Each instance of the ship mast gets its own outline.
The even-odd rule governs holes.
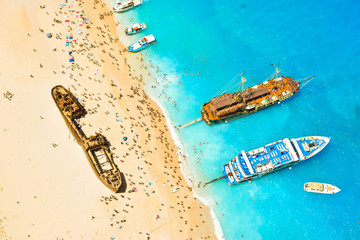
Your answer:
[[[247,88],[246,84],[245,71],[244,71],[240,74],[241,78],[241,83],[238,88],[236,92],[239,92],[240,86],[241,88],[241,93],[243,93]]]
[[[279,60],[277,65],[273,64],[271,64],[275,67],[275,71],[271,78],[271,79],[275,79],[279,77],[280,75],[280,62]]]
[[[244,71],[240,74],[241,78],[241,83],[238,88],[234,97],[236,99],[234,100],[240,101],[242,98],[243,93],[245,92],[247,88],[246,84],[245,71]],[[241,88],[241,92],[239,92],[240,86]]]
[[[244,70],[242,75],[241,73],[241,78],[242,82],[241,80],[242,89],[241,92],[244,92],[245,91],[247,87],[246,84],[245,72]]]

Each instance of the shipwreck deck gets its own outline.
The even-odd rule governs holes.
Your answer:
[[[72,93],[62,86],[58,85],[51,90],[52,96],[56,104],[70,131],[79,145],[81,146],[95,174],[104,185],[114,192],[118,192],[124,182],[121,173],[114,162],[109,148],[109,144],[105,137],[97,132],[95,136],[87,137],[77,122],[78,119],[86,115],[86,110],[72,94]]]

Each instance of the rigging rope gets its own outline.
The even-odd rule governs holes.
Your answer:
[[[300,83],[301,85],[301,82],[306,81],[300,86],[300,90],[301,89],[310,82],[312,81],[312,79],[316,76],[313,76],[309,78],[305,78],[301,80],[303,81],[300,81]]]
[[[216,95],[217,96],[220,94],[224,93],[227,89],[233,82],[241,73],[238,73],[232,80],[221,89],[220,90]]]
[[[273,78],[274,74],[272,74],[265,80],[267,81]]]
[[[241,83],[241,82],[236,84],[236,85],[231,86],[236,78],[240,75],[242,74],[240,73],[239,73],[231,80],[221,89],[217,92],[215,96],[221,95],[222,94],[226,92],[228,92],[236,86],[240,85]],[[262,68],[270,66],[277,66],[274,64],[267,64],[260,66],[251,68],[245,71],[247,72]],[[251,79],[255,79],[255,78],[267,76],[267,74],[262,74],[264,75],[261,75],[247,79],[247,80]],[[273,75],[274,77],[274,74],[273,74],[266,80],[270,80]]]
[[[301,85],[300,88],[301,89],[305,86],[310,82],[311,82],[312,79],[310,79],[310,80]]]
[[[247,80],[258,79],[258,78],[268,76],[268,74],[261,74],[263,75],[254,76],[256,77],[247,78]],[[233,89],[237,86],[241,84],[241,82],[238,83],[227,89],[229,90],[229,91]]]

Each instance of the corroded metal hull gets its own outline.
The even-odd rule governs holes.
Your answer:
[[[104,136],[98,133],[94,136],[86,137],[86,136],[77,122],[78,119],[86,115],[86,110],[77,100],[73,94],[62,86],[58,85],[53,88],[51,92],[54,100],[69,129],[77,142],[82,148],[95,174],[104,185],[114,192],[118,192],[119,189],[122,183],[121,178],[121,174],[116,164],[115,164],[110,151],[108,142]]]

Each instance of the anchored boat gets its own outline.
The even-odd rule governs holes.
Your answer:
[[[308,137],[304,137],[294,139],[290,138],[286,138],[266,145],[250,151],[243,151],[227,163],[223,165],[223,175],[205,184],[205,185],[224,178],[229,185],[234,185],[243,182],[248,181],[290,166],[308,159],[321,151],[329,143],[330,139],[326,137],[312,136]]]
[[[125,33],[128,35],[133,35],[133,34],[141,32],[141,31],[146,29],[147,27],[145,23],[137,23],[135,24],[131,27],[130,28],[126,28]]]
[[[86,137],[85,133],[82,131],[81,127],[78,123],[78,120],[86,114],[86,110],[79,102],[71,92],[62,86],[58,85],[53,88],[51,92],[54,100],[63,118],[78,144],[82,147],[94,172],[103,184],[114,192],[118,191],[122,183],[120,171],[115,164],[110,151],[108,142],[104,136],[98,133],[94,136]]]
[[[137,6],[142,4],[142,0],[126,0],[124,1],[117,1],[116,5],[113,7],[113,11],[116,12],[122,12],[127,11]]]
[[[284,100],[292,96],[300,90],[301,84],[305,84],[315,76],[307,78],[299,82],[290,77],[281,76],[279,67],[276,67],[276,72],[264,82],[248,88],[246,86],[246,79],[244,73],[237,75],[241,77],[241,82],[237,91],[232,93],[225,93],[213,98],[202,106],[201,115],[201,119],[205,121],[209,125],[226,122],[246,116],[264,109],[279,103]],[[197,120],[185,125],[180,128],[183,128],[197,122]]]
[[[309,182],[304,184],[304,190],[307,192],[319,193],[326,194],[334,194],[340,191],[340,189],[339,188],[335,186],[330,184],[313,182]]]
[[[146,48],[155,43],[156,41],[153,35],[151,34],[141,39],[135,43],[131,45],[128,47],[128,51],[133,52],[137,52]]]

